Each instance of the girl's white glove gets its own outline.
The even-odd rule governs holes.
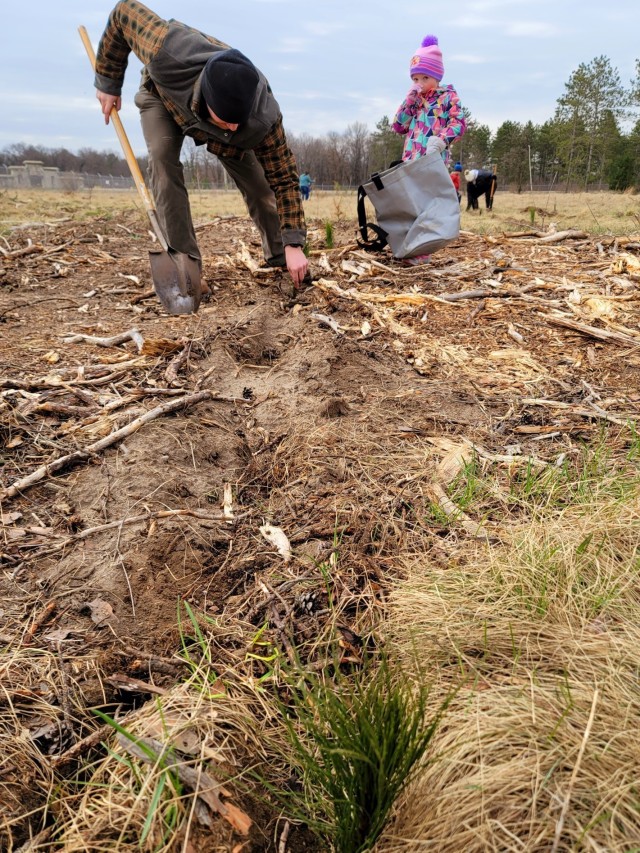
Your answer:
[[[441,138],[437,136],[431,136],[428,140],[426,150],[427,154],[435,150],[438,154],[442,154],[446,147],[445,141]]]

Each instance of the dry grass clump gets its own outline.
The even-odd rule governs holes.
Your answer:
[[[516,530],[509,545],[468,548],[456,566],[436,567],[416,558],[407,561],[408,579],[391,593],[389,633],[408,652],[418,649],[443,694],[456,684],[462,684],[434,741],[440,760],[427,767],[397,810],[396,823],[388,829],[379,851],[426,849],[444,851],[549,851],[586,850],[630,853],[640,837],[638,775],[640,744],[637,734],[640,711],[640,639],[638,570],[640,566],[640,492],[637,481],[628,480],[620,490],[612,480],[602,482],[561,510],[549,508]]]
[[[60,754],[72,744],[72,727],[81,728],[81,682],[95,670],[93,658],[78,653],[71,664],[68,658],[52,651],[21,646],[5,646],[2,651],[0,667],[0,799],[0,849],[12,850],[14,839],[29,833],[36,834],[42,825],[42,817],[46,812],[47,804],[56,783],[56,776],[52,762],[44,756]]]
[[[270,715],[269,707],[261,704],[259,691],[237,679],[220,679],[209,660],[213,647],[201,634],[189,640],[194,644],[186,655],[192,671],[186,680],[144,704],[140,709],[103,717],[113,731],[106,739],[108,752],[92,764],[84,764],[76,778],[68,779],[54,791],[48,808],[55,823],[55,848],[71,853],[116,850],[120,852],[145,850],[157,853],[180,850],[231,849],[233,838],[238,845],[244,836],[254,842],[257,829],[239,802],[242,796],[230,781],[244,769],[262,761],[264,749],[256,719],[266,724]],[[210,841],[201,841],[214,828]]]

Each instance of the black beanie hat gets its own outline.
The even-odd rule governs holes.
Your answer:
[[[233,124],[240,124],[248,118],[254,101],[259,80],[259,74],[252,62],[237,49],[226,49],[213,54],[204,66],[201,82],[201,91],[206,104],[221,120]]]

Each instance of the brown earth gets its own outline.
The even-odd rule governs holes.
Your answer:
[[[37,226],[13,232],[3,251],[0,279],[0,391],[2,568],[0,640],[7,652],[3,691],[23,734],[36,746],[45,765],[96,728],[91,708],[123,712],[144,702],[152,694],[122,686],[123,676],[167,689],[180,678],[176,657],[184,638],[176,617],[186,601],[217,632],[221,674],[238,663],[261,678],[269,669],[252,644],[258,631],[286,655],[297,647],[307,664],[319,670],[331,656],[336,630],[343,660],[357,662],[384,606],[385,591],[397,576],[396,554],[426,543],[430,559],[446,562],[449,528],[433,510],[438,498],[430,488],[443,439],[472,442],[487,459],[536,459],[554,464],[606,426],[621,428],[640,411],[637,242],[577,238],[544,244],[538,237],[481,237],[466,233],[423,268],[406,268],[385,254],[365,256],[357,248],[353,223],[335,223],[337,248],[325,250],[322,223],[312,223],[312,285],[295,294],[281,271],[251,271],[238,253],[242,240],[254,262],[260,262],[259,240],[248,220],[231,216],[199,227],[205,273],[211,292],[195,316],[169,317],[150,292],[145,230],[135,213],[120,218]],[[29,769],[15,755],[3,766],[14,787],[8,818],[15,847],[43,829],[42,804]],[[26,648],[59,655],[62,676],[44,684],[11,653]],[[185,397],[184,406],[151,419],[130,435],[92,453],[85,449],[150,409]],[[254,821],[249,850],[274,850],[272,814],[244,799]],[[145,342],[140,354],[134,339],[104,347],[91,340],[67,341],[73,334],[105,338],[136,328]],[[220,819],[201,850],[233,849],[238,840]],[[287,561],[259,530],[267,523],[283,529],[293,554]],[[75,450],[80,454],[32,484],[22,478]],[[291,829],[289,850],[315,849],[300,827]],[[507,519],[497,516],[481,520],[497,530]],[[72,713],[63,694],[70,681]],[[223,514],[225,488],[232,501]]]

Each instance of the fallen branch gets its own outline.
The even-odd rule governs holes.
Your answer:
[[[55,829],[55,826],[51,826],[44,829],[15,850],[15,853],[35,853],[38,849],[42,849],[41,844],[49,840]]]
[[[569,230],[552,233],[540,238],[538,242],[541,243],[551,243],[560,242],[566,239],[582,239],[590,237],[587,232],[571,229]]]
[[[3,255],[10,260],[30,254],[43,251],[44,247],[39,244],[35,244],[29,239],[26,247],[8,252],[3,251]]]
[[[600,418],[620,426],[628,426],[635,421],[636,415],[629,416],[625,419],[611,415],[601,408],[591,403],[592,408],[580,408],[572,404],[548,399],[523,398],[521,402],[526,405],[544,406],[564,410],[581,417],[588,418]]]
[[[640,346],[640,338],[635,338],[629,335],[598,328],[584,324],[566,318],[543,314],[541,315],[554,325],[570,329],[603,341],[619,343],[625,345],[629,345]]]
[[[56,600],[50,600],[47,604],[34,619],[34,620],[25,635],[23,641],[23,645],[29,645],[34,639],[35,635],[43,625],[51,619],[56,612],[58,604]]]
[[[367,263],[376,268],[390,273],[395,275],[396,271],[390,267],[371,258],[372,257],[363,251],[352,251],[351,254],[356,257],[366,261]]]
[[[5,309],[0,314],[0,319],[13,311],[23,307],[33,308],[35,305],[50,301],[64,301],[73,306],[78,306],[81,304],[77,301],[65,296],[53,296],[49,297],[45,297],[41,299],[29,301],[25,301]]]
[[[135,343],[139,353],[143,351],[144,339],[138,329],[134,328],[125,332],[109,337],[99,337],[82,334],[78,334],[64,337],[63,339],[65,343],[74,343],[83,342],[92,343],[98,346],[106,347],[115,346],[130,340]]]
[[[528,237],[543,237],[544,233],[537,230],[524,230],[526,231],[510,232],[503,232],[502,236],[508,239]]]
[[[85,448],[58,458],[42,466],[27,476],[17,481],[0,492],[0,502],[13,497],[52,474],[79,461],[85,460],[106,448],[133,434],[142,426],[160,416],[214,397],[212,391],[206,390],[184,397],[169,401],[145,413],[120,429],[100,440],[91,444]]]
[[[448,302],[453,302],[468,299],[475,299],[492,298],[498,296],[504,296],[513,295],[509,292],[496,292],[492,290],[484,289],[476,289],[478,290],[463,291],[456,293],[448,293],[440,294],[440,298]]]
[[[465,531],[472,537],[490,542],[497,542],[501,539],[494,534],[489,533],[483,525],[474,521],[460,509],[448,495],[439,483],[432,483],[428,486],[427,491],[431,496],[434,501],[442,510],[450,521],[460,524]]]
[[[146,290],[142,293],[133,297],[130,301],[132,305],[134,305],[147,299],[156,298],[156,293],[154,287]]]
[[[127,692],[149,693],[163,696],[168,694],[168,690],[141,680],[134,678],[122,673],[113,673],[104,679],[109,684],[119,690]]]
[[[187,361],[191,351],[191,341],[187,341],[179,354],[171,361],[166,370],[164,376],[167,383],[170,387],[178,378],[178,374],[183,365]]]
[[[75,743],[63,753],[57,756],[52,759],[52,764],[54,768],[59,768],[82,756],[99,744],[101,741],[106,740],[113,731],[112,726],[105,724],[84,738]]]
[[[290,825],[289,821],[286,821],[280,839],[278,846],[278,853],[286,853],[287,843],[290,832],[291,825]]]
[[[439,299],[449,302],[453,302],[466,299],[503,298],[524,298],[531,290],[555,288],[554,286],[544,283],[534,282],[516,290],[511,289],[507,290],[495,289],[477,289],[452,293],[445,293],[439,294]],[[548,304],[550,300],[543,300]]]

